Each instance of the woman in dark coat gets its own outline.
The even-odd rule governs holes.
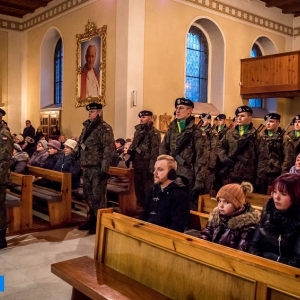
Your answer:
[[[274,181],[273,186],[272,198],[267,203],[263,211],[259,225],[250,244],[248,252],[260,256],[295,267],[300,268],[300,175],[287,173],[280,176]]]
[[[260,214],[258,210],[253,209],[249,203],[245,203],[246,197],[246,193],[252,191],[252,184],[244,182],[241,185],[237,184],[227,184],[220,189],[217,195],[218,207],[216,207],[210,215],[206,228],[199,233],[199,238],[220,244],[229,247],[243,251],[247,251],[248,247],[248,244],[252,238],[260,218]]]

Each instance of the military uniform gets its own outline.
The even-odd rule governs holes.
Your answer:
[[[287,135],[291,140],[293,144],[294,148],[294,160],[296,156],[299,152],[300,154],[300,131],[297,131],[293,130],[289,132],[288,131]]]
[[[0,125],[0,249],[5,248],[7,245],[5,237],[6,233],[7,226],[6,203],[6,186],[8,179],[8,175],[10,164],[10,158],[12,157],[13,149],[13,139],[9,131],[4,127],[2,123]],[[0,113],[3,117],[5,115],[5,111],[0,108]]]
[[[284,173],[288,173],[290,169],[294,164],[294,150],[293,141],[287,136],[279,137],[282,130],[281,128],[278,128],[278,131],[271,136],[269,135],[268,130],[265,130],[262,136],[265,141],[266,141],[268,150],[268,160],[266,170],[266,179],[265,184],[264,191],[267,192],[267,187],[273,184],[274,179]]]
[[[200,170],[201,176],[201,180],[204,184],[204,188],[203,193],[212,195],[213,184],[215,179],[215,171],[217,156],[216,150],[216,146],[218,139],[218,134],[215,128],[209,124],[206,128],[201,127],[202,131],[202,135],[204,144],[204,151],[203,155],[199,158],[198,162],[201,167]]]
[[[192,115],[186,119],[186,125],[185,129],[181,132],[179,132],[177,124],[177,120],[173,120],[170,124],[169,128],[164,137],[160,149],[159,154],[165,154],[173,156],[174,153],[177,147],[180,143],[184,136],[192,132],[192,137],[186,145],[184,149],[179,154],[184,161],[183,164],[178,163],[177,170],[177,175],[186,177],[191,183],[191,187],[204,188],[204,185],[201,179],[201,175],[199,171],[201,167],[199,163],[199,158],[203,155],[204,149],[204,145],[202,136],[202,132],[198,129],[196,129],[194,123],[195,119]]]
[[[111,126],[104,121],[99,115],[93,121],[87,120],[83,124],[83,129],[79,139],[78,145],[80,148],[80,160],[83,173],[83,190],[84,198],[87,202],[90,208],[90,215],[92,218],[93,227],[95,224],[95,218],[97,215],[97,210],[106,207],[106,191],[109,169],[114,151],[114,138]],[[92,109],[97,106],[92,104],[86,108]],[[79,226],[79,230],[85,230],[85,226]]]
[[[241,137],[237,124],[234,130],[227,131],[224,137],[217,143],[217,152],[221,162],[223,162],[228,168],[229,172],[223,176],[223,185],[230,183],[240,183],[244,181],[247,181],[257,186],[262,184],[265,180],[265,170],[267,163],[267,151],[266,144],[257,133],[251,122],[248,129]],[[245,159],[245,161],[236,160],[235,165],[231,165],[230,158],[235,152],[241,142],[246,139],[248,139],[248,145],[239,153],[241,157]]]
[[[161,140],[161,136],[159,131],[154,127],[152,122],[149,122],[145,124],[139,124],[135,126],[135,131],[133,141],[129,149],[129,153],[131,153],[132,159],[132,163],[134,171],[134,176],[135,192],[137,199],[137,204],[144,208],[146,198],[149,191],[154,183],[153,176],[154,166],[159,153],[159,148]],[[139,118],[143,115],[148,116],[152,116],[152,112],[144,114],[145,110],[139,113]]]

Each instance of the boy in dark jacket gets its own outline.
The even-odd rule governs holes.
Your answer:
[[[216,197],[218,202],[218,206],[213,211],[210,215],[206,228],[201,231],[199,235],[199,238],[220,244],[225,246],[244,251],[247,251],[248,245],[254,233],[260,218],[260,213],[256,210],[253,209],[249,203],[245,203],[247,192],[252,192],[253,189],[251,184],[247,182],[243,182],[241,185],[237,184],[227,184],[220,189]]]
[[[149,193],[145,203],[145,210],[140,214],[140,219],[157,225],[181,232],[183,232],[187,225],[189,217],[189,197],[185,190],[185,185],[184,187],[174,181],[177,178],[176,173],[177,164],[174,158],[168,155],[160,155],[157,159],[154,168],[154,182],[155,184]]]

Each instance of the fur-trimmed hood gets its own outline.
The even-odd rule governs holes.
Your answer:
[[[241,228],[245,226],[249,226],[254,225],[258,223],[260,219],[260,215],[261,215],[260,211],[256,210],[248,203],[246,203],[243,207],[243,209],[235,212],[229,215],[221,215],[220,216],[219,211],[217,206],[210,215],[209,220],[207,221],[211,222],[211,223],[213,227],[217,227],[222,223],[227,223],[227,227],[232,230],[235,230]]]

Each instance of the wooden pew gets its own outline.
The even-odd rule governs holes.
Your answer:
[[[120,180],[118,184],[118,180],[113,181],[109,179],[107,187],[107,192],[110,192],[118,194],[118,200],[120,211],[120,213],[131,216],[135,215],[137,208],[137,202],[135,193],[134,180],[134,171],[132,168],[124,169],[126,168],[109,167],[109,175],[114,176],[121,178],[125,178],[128,180],[125,182]]]
[[[10,174],[10,183],[18,185],[21,187],[21,191],[20,195],[7,190],[6,201],[7,211],[8,231],[9,233],[17,231],[30,229],[33,227],[32,212],[32,187],[33,177],[29,175],[24,175],[12,172]]]
[[[217,208],[217,203],[216,198],[211,197],[208,193],[204,195],[200,195],[198,199],[198,207],[197,212],[198,210],[201,226],[203,229],[206,225],[209,217],[209,213],[211,213],[216,206]],[[246,202],[249,202],[252,206],[252,207],[256,209],[261,210],[265,204],[270,198],[272,196],[254,193],[248,193],[246,197]]]
[[[196,238],[116,213],[105,210],[99,210],[98,215],[93,264],[86,262],[85,268],[96,263],[101,263],[147,286],[172,299],[198,299],[205,300],[218,299],[269,300],[285,300],[300,299],[300,269],[295,268],[243,252]],[[78,270],[74,276],[71,271],[79,262],[81,258],[65,262],[55,263],[51,268],[52,272],[73,286],[74,294],[78,293],[87,295],[89,288],[89,278],[85,279],[85,271],[80,266],[81,274]],[[89,293],[89,298],[76,298],[79,299],[103,299],[99,296],[91,297]],[[102,280],[102,274],[100,270],[100,274],[95,274],[96,280]],[[113,287],[108,284],[108,288],[112,291]],[[140,296],[140,300],[148,298]],[[87,261],[86,257],[81,259]]]
[[[33,198],[43,201],[47,203],[50,225],[59,225],[65,223],[69,223],[71,220],[71,173],[66,173],[30,166],[28,166],[28,174],[38,177],[42,177],[52,181],[61,182],[61,192],[52,190],[39,186],[33,186]]]

